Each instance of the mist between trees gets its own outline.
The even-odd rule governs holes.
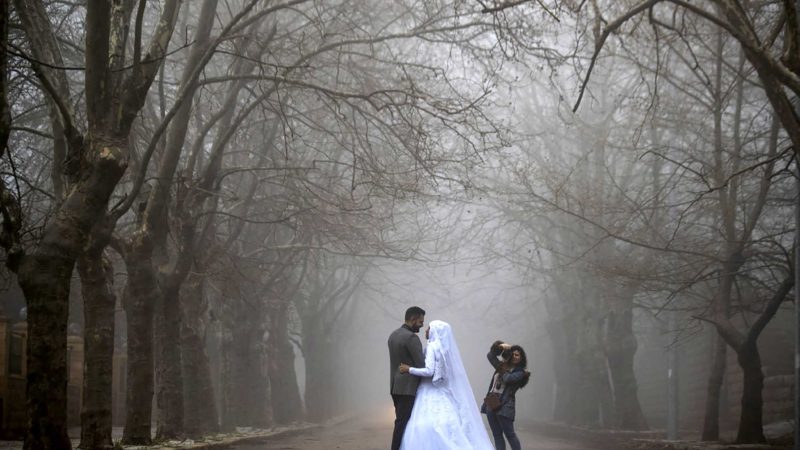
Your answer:
[[[515,340],[528,349],[534,377],[520,404],[529,417],[581,425],[637,430],[667,427],[666,374],[646,369],[703,341],[702,367],[681,379],[680,390],[700,388],[697,402],[676,409],[681,431],[714,441],[732,427],[739,442],[764,442],[764,379],[791,374],[788,317],[795,279],[794,257],[800,40],[796,3],[789,1],[746,2],[717,0],[697,4],[680,0],[610,1],[307,0],[87,1],[16,0],[2,3],[2,104],[0,201],[5,268],[4,313],[25,336],[26,403],[2,407],[24,411],[25,449],[68,449],[67,422],[81,424],[81,449],[110,448],[113,420],[124,427],[125,445],[301,421],[318,422],[366,407],[388,405],[385,338],[412,303],[453,324],[478,397],[487,371],[479,361],[493,339]],[[82,384],[68,378],[68,333],[83,338]],[[663,394],[641,399],[645,384]],[[122,378],[127,395],[111,396]],[[769,420],[792,417],[780,411]]]

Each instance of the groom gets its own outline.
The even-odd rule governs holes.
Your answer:
[[[424,359],[421,342],[417,334],[424,324],[425,311],[417,306],[409,307],[405,314],[405,323],[390,335],[388,341],[390,360],[390,391],[394,404],[396,417],[391,447],[392,450],[398,450],[407,424],[409,420],[414,402],[417,389],[420,379],[408,373],[400,373],[399,369],[400,363],[419,368],[424,367]]]

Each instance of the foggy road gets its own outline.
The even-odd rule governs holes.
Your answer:
[[[337,426],[319,429],[302,435],[287,437],[260,444],[233,446],[237,450],[330,450],[334,449],[359,450],[383,450],[389,448],[392,428],[391,417],[381,417],[377,418],[373,415],[370,420],[351,420]],[[545,436],[524,430],[517,430],[524,450],[600,450],[603,448],[594,446],[589,443]]]

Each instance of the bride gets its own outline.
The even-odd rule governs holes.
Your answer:
[[[423,377],[419,386],[410,419],[402,439],[401,450],[489,450],[493,449],[482,420],[449,323],[437,320],[431,322],[426,332],[427,344],[424,368],[414,368],[404,364],[400,365],[400,372]]]

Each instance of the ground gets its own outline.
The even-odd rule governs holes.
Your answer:
[[[335,417],[325,425],[301,423],[267,429],[238,428],[234,431],[212,435],[196,441],[190,439],[164,442],[153,446],[124,446],[125,450],[320,450],[383,450],[389,448],[394,417],[392,407],[381,410],[372,410]],[[793,448],[791,440],[793,429],[791,424],[764,428],[773,445],[736,445],[714,442],[700,442],[686,432],[683,441],[664,441],[663,430],[640,432],[614,431],[583,428],[543,422],[518,422],[516,426],[524,450],[789,450]],[[0,450],[22,450],[22,441],[0,441]],[[74,449],[78,448],[79,429],[70,429]],[[122,435],[122,428],[114,428],[115,442]],[[785,437],[770,439],[772,435]]]
[[[390,445],[392,429],[391,417],[377,417],[373,416],[369,418],[360,418],[348,420],[334,426],[323,427],[291,436],[271,440],[259,444],[237,445],[233,447],[237,450],[333,450],[337,449],[348,450],[381,450],[388,449]],[[602,447],[593,446],[589,443],[574,440],[549,437],[527,430],[518,430],[524,450],[601,450]]]

